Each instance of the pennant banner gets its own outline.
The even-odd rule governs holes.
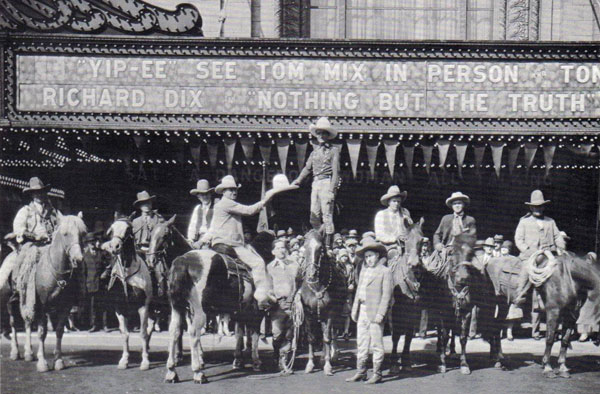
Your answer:
[[[486,146],[485,147],[485,144],[481,145],[475,145],[474,147],[475,159],[475,167],[477,176],[481,176],[480,170],[482,164]]]
[[[228,138],[224,139],[226,158],[226,162],[228,174],[231,174],[232,171],[233,161],[237,140],[233,138]]]
[[[287,160],[289,150],[290,140],[288,139],[278,139],[276,143],[277,143],[277,150],[280,163],[280,166],[283,174],[287,173],[286,172]]]
[[[140,149],[145,140],[146,137],[142,136],[133,136],[133,139],[138,150],[139,149]]]
[[[303,169],[306,158],[306,154],[308,145],[308,141],[295,141],[296,153],[297,155],[298,167],[300,171]]]
[[[440,140],[437,142],[438,146],[439,160],[439,164],[443,171],[445,171],[445,166],[447,158],[450,145],[450,141],[446,140]]]
[[[555,153],[556,145],[544,145],[543,149],[544,151],[545,173],[545,177],[546,179],[549,175],[553,160],[554,155]]]
[[[216,142],[212,142],[212,141],[207,143],[209,162],[212,168],[216,168],[217,161],[218,147],[218,143]]]
[[[414,146],[411,146],[403,145],[403,150],[407,171],[408,179],[411,180],[413,179],[413,174],[412,170],[414,154]]]
[[[270,160],[271,152],[272,147],[270,142],[262,144],[260,144],[259,147],[262,159],[267,165],[270,164]]]
[[[244,155],[247,161],[251,161],[253,158],[253,154],[255,139],[251,137],[247,137],[245,138],[241,138],[240,141]]]
[[[392,178],[394,177],[396,151],[399,144],[398,140],[384,140],[384,144],[386,159],[388,166],[389,171]]]
[[[190,146],[190,153],[191,155],[194,168],[191,172],[190,176],[190,180],[193,181],[197,180],[198,177],[199,179],[200,162],[201,152],[201,145],[199,144],[196,146]]]
[[[461,179],[463,178],[463,174],[462,172],[466,154],[467,146],[468,148],[468,142],[459,141],[454,144],[456,150],[457,156],[457,166],[458,174]]]
[[[534,158],[538,148],[538,144],[536,143],[530,142],[526,142],[524,148],[526,165],[526,169],[529,170],[532,164],[533,164]]]
[[[492,151],[492,155],[494,166],[495,171],[498,179],[500,178],[501,166],[501,161],[504,144],[503,142],[490,142],[490,146]]]
[[[379,146],[379,141],[374,141],[376,142],[367,142],[366,146],[367,148],[367,153],[370,171],[370,175],[371,179],[374,179],[375,175],[375,168],[377,155],[377,151]]]
[[[421,146],[423,153],[425,164],[426,171],[428,175],[430,174],[431,164],[433,149],[433,145],[424,145],[422,144]]]
[[[351,139],[346,140],[349,153],[353,177],[356,178],[359,155],[360,155],[361,140]]]
[[[521,146],[520,144],[516,144],[515,146],[509,148],[509,157],[508,162],[509,174],[512,176],[517,160],[520,150]]]

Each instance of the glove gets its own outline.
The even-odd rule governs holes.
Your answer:
[[[374,320],[374,323],[379,324],[381,324],[383,322],[384,316],[380,314],[377,314]]]

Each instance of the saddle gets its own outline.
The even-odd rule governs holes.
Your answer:
[[[437,278],[443,278],[447,277],[449,269],[452,252],[451,248],[445,247],[442,251],[434,250],[430,256],[423,261],[425,269],[432,274]]]
[[[511,299],[511,295],[515,294],[518,288],[519,281],[519,277],[522,267],[522,262],[518,257],[512,256],[507,256],[497,260],[498,264],[500,264],[500,269],[498,275],[497,281],[493,281],[497,295],[506,295],[509,300]]]
[[[235,251],[231,246],[225,244],[216,244],[211,247],[212,250],[220,255],[223,259],[227,268],[228,278],[233,276],[246,281],[253,283],[251,272],[251,268],[240,259]]]

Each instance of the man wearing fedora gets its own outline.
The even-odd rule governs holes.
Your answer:
[[[240,260],[251,268],[251,272],[256,289],[254,295],[260,307],[264,309],[276,302],[271,281],[266,272],[265,263],[262,258],[251,245],[245,243],[242,221],[242,216],[250,216],[258,214],[263,207],[273,195],[283,189],[277,188],[269,190],[261,201],[251,205],[244,205],[237,202],[238,189],[242,186],[237,184],[233,176],[227,174],[215,188],[215,192],[223,196],[214,206],[213,218],[209,230],[200,241],[208,243],[213,247],[219,243],[233,248]]]
[[[340,152],[338,148],[333,146],[330,141],[336,137],[337,132],[330,123],[327,117],[321,117],[316,124],[311,124],[309,128],[310,132],[317,140],[318,144],[309,156],[305,166],[298,177],[291,183],[298,186],[311,172],[313,177],[311,197],[310,216],[310,222],[313,228],[317,229],[324,225],[326,236],[325,243],[327,250],[331,251],[332,243],[332,237],[335,231],[333,220],[333,216],[335,195],[340,182]]]
[[[194,248],[199,249],[204,246],[199,242],[210,227],[213,214],[212,200],[211,195],[213,188],[211,188],[207,179],[202,179],[197,182],[196,188],[190,190],[190,194],[196,196],[200,203],[194,208],[188,228],[187,233],[187,237],[188,241]]]
[[[50,243],[58,221],[59,211],[53,207],[48,198],[48,193],[50,189],[50,185],[45,185],[39,177],[32,177],[29,181],[29,186],[23,189],[23,195],[32,199],[28,204],[19,209],[13,221],[13,233],[8,235],[14,238],[19,246],[18,251],[5,259],[0,270],[0,287],[4,284],[21,259],[17,257],[24,254],[26,249],[34,245],[41,246]]]
[[[473,217],[466,215],[464,210],[470,203],[470,198],[466,195],[460,192],[455,192],[446,200],[446,204],[454,213],[443,216],[440,224],[434,234],[434,247],[438,250],[442,250],[444,246],[451,245],[455,238],[461,234],[465,234],[476,238],[476,222]]]
[[[132,221],[132,227],[136,248],[145,255],[148,249],[152,232],[154,228],[159,222],[161,220],[161,216],[153,209],[153,202],[156,196],[152,196],[146,191],[138,192],[136,201],[133,203],[134,207],[140,211],[140,215]]]
[[[529,202],[525,202],[525,205],[529,206],[530,212],[521,218],[515,232],[515,244],[520,252],[519,257],[522,261],[528,260],[532,255],[538,251],[542,251],[549,260],[554,258],[553,252],[566,248],[565,242],[554,220],[544,214],[545,206],[551,201],[545,200],[541,190],[534,190],[531,194]],[[521,306],[525,300],[525,296],[530,287],[528,271],[525,264],[523,264],[519,278],[519,284],[516,293],[518,295],[514,305]],[[540,317],[537,311],[538,307],[537,302],[538,296],[534,290],[532,309],[532,331],[533,337],[537,339],[540,337],[539,332]]]
[[[365,383],[372,384],[382,381],[382,365],[384,358],[383,333],[384,327],[384,320],[392,300],[393,284],[391,270],[383,264],[387,252],[385,246],[378,242],[370,239],[366,239],[356,253],[364,258],[365,264],[359,280],[357,289],[352,308],[351,317],[357,324],[357,373],[346,381],[355,382],[367,380],[367,369],[366,365],[370,347],[373,352],[373,376]]]
[[[380,199],[381,204],[388,207],[376,213],[374,227],[375,227],[376,239],[384,245],[388,251],[400,247],[402,248],[408,234],[408,228],[413,222],[407,209],[401,206],[407,196],[407,192],[402,190],[397,186],[393,185],[388,190]]]

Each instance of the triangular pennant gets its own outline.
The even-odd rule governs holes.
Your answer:
[[[212,168],[216,168],[217,161],[218,147],[218,142],[214,142],[212,141],[207,143],[209,162]]]
[[[593,144],[589,143],[590,144],[582,144],[581,147],[582,150],[585,155],[588,156],[590,154],[592,147],[593,149]]]
[[[346,141],[349,153],[353,177],[356,178],[359,155],[360,155],[361,140],[355,139],[348,139]]]
[[[475,145],[474,147],[475,161],[475,167],[477,176],[480,177],[481,175],[480,171],[486,147],[484,143],[480,145]]]
[[[226,162],[228,174],[231,174],[232,169],[236,143],[238,141],[234,138],[228,138],[224,139],[226,158]]]
[[[545,174],[545,178],[547,178],[549,174],[552,165],[553,159],[555,152],[556,146],[555,144],[553,145],[544,145],[543,149],[544,151]]]
[[[526,169],[529,170],[529,169],[533,163],[534,159],[536,153],[538,148],[538,144],[533,142],[526,142],[525,145],[524,149],[525,155],[525,161]]]
[[[270,141],[266,143],[260,144],[259,147],[262,159],[267,165],[270,164],[270,159],[271,151],[272,147]]]
[[[423,153],[425,164],[426,171],[429,176],[430,173],[431,165],[433,149],[433,145],[427,145],[421,144],[421,146]]]
[[[450,145],[450,141],[448,140],[440,140],[436,143],[438,143],[439,163],[441,169],[444,170]]]
[[[500,178],[501,166],[501,161],[503,149],[505,144],[502,142],[493,141],[495,142],[490,142],[490,146],[492,151],[492,157],[494,165],[494,168],[498,179]]]
[[[509,174],[512,176],[517,161],[518,155],[520,151],[521,146],[520,144],[516,144],[516,145],[509,148],[509,155],[508,164]]]
[[[367,149],[367,153],[371,179],[374,179],[375,175],[375,169],[377,154],[377,150],[379,146],[379,142],[377,141],[369,141],[366,145]]]
[[[145,140],[146,137],[142,136],[133,136],[133,139],[138,150],[139,149],[140,149],[142,145]]]
[[[306,158],[306,154],[308,145],[308,141],[302,140],[304,141],[295,141],[296,153],[297,155],[298,167],[300,171],[303,169]]]
[[[412,169],[413,165],[414,151],[414,146],[411,146],[403,145],[403,150],[407,171],[408,179],[412,181],[413,175]]]
[[[392,180],[394,176],[395,164],[396,151],[399,144],[398,140],[384,140],[385,153],[389,171],[392,178]]]
[[[458,174],[461,179],[463,178],[463,174],[462,172],[466,154],[468,143],[463,141],[457,141],[454,145],[456,150],[457,158],[457,166]]]
[[[253,156],[253,154],[255,139],[251,137],[240,138],[240,142],[245,157],[248,161],[252,160]]]
[[[283,174],[287,173],[286,172],[287,159],[289,150],[290,140],[288,139],[280,139],[276,141],[277,145],[277,150],[281,168]]]
[[[190,146],[190,152],[192,159],[192,161],[196,169],[199,169],[200,167],[201,146],[202,145],[196,145],[198,146]]]

